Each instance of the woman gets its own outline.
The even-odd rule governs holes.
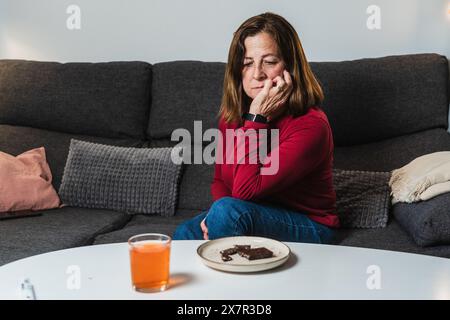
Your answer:
[[[227,150],[226,129],[255,130],[259,136],[262,129],[279,129],[279,142],[276,150],[270,150],[269,156],[276,151],[279,159],[279,167],[275,174],[262,174],[262,169],[271,164],[263,162],[237,161],[230,163],[224,160],[215,164],[215,173],[211,188],[214,201],[209,210],[178,226],[174,234],[174,239],[212,239],[229,236],[249,235],[269,237],[283,241],[322,243],[331,242],[335,228],[340,225],[335,210],[336,197],[332,182],[333,150],[333,137],[327,117],[318,106],[324,98],[321,87],[310,69],[297,34],[293,27],[281,16],[271,13],[266,13],[247,19],[235,33],[230,47],[224,82],[224,91],[219,116],[219,127],[224,141],[220,144],[225,158]],[[246,141],[247,151],[244,160],[249,160],[250,154],[257,152]]]

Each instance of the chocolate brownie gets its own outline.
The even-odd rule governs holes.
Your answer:
[[[237,249],[236,247],[232,248],[225,249],[219,252],[223,255],[231,255],[236,254],[238,250]]]
[[[233,260],[229,255],[223,254],[222,253],[221,259],[222,257],[222,261],[227,262]]]
[[[244,250],[249,250],[251,247],[251,245],[235,245],[234,247],[237,251]]]
[[[254,260],[268,258],[273,257],[273,252],[265,247],[260,247],[262,248],[257,248],[244,250],[238,251],[239,255],[246,258],[250,260]]]
[[[230,256],[236,254],[236,253],[243,257],[247,258],[248,260],[252,260],[268,258],[273,257],[273,252],[265,247],[257,248],[252,249],[250,245],[236,245],[232,248],[228,248],[221,251],[220,252],[222,260],[225,262],[233,260]]]

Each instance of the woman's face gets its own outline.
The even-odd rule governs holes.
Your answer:
[[[279,54],[278,47],[272,36],[267,33],[263,32],[255,35],[247,37],[244,41],[245,49],[244,64],[242,72],[242,76],[243,88],[246,94],[253,100],[261,90],[264,84],[264,80],[269,79],[273,79],[278,76],[282,76],[285,67],[284,62]]]

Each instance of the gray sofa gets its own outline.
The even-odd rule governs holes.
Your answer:
[[[178,143],[170,140],[172,130],[184,127],[193,133],[193,120],[202,120],[203,130],[217,127],[217,114],[220,102],[225,64],[193,61],[180,61],[151,64],[143,62],[71,63],[42,62],[18,60],[0,60],[0,151],[16,155],[32,148],[44,146],[53,176],[54,188],[59,189],[71,138],[120,146],[149,147],[173,146]],[[388,171],[404,165],[418,156],[435,151],[450,150],[450,136],[448,132],[449,78],[448,59],[436,54],[419,54],[350,61],[310,63],[323,86],[326,98],[322,106],[329,118],[335,138],[335,168],[377,171]],[[177,224],[208,208],[212,203],[210,188],[214,165],[192,164],[184,167],[176,215],[170,218],[129,214],[104,210],[65,207],[46,211],[40,216],[0,221],[0,265],[25,257],[51,251],[79,246],[125,241],[132,235],[145,232],[159,232],[172,234]],[[340,245],[364,247],[450,257],[450,245],[419,247],[391,215],[386,229],[340,229],[335,242]]]

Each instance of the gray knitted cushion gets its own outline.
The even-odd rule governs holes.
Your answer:
[[[390,191],[388,183],[390,176],[390,172],[376,172],[349,170],[333,169],[333,176],[337,199],[337,211],[342,227],[355,228],[383,228],[387,225],[390,206]]]
[[[76,140],[72,139],[59,193],[62,202],[67,205],[78,207],[108,209],[130,213],[138,213],[171,216],[175,214],[180,181],[182,173],[182,164],[174,164],[171,159],[171,152],[173,148],[135,148],[110,146]]]

